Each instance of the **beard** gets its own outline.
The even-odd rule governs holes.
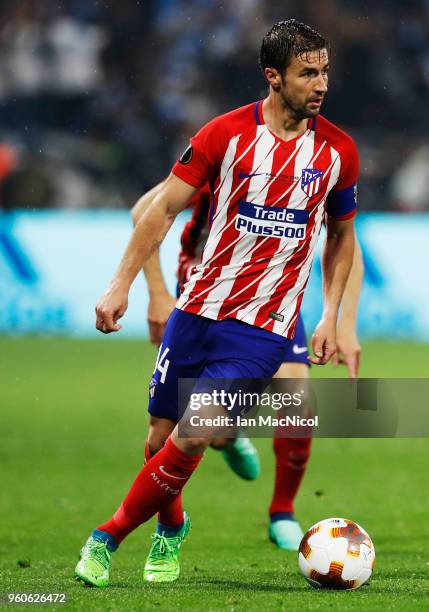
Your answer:
[[[300,104],[293,100],[285,91],[279,90],[283,107],[288,109],[292,111],[295,120],[299,121],[304,119],[308,119],[314,117],[318,115],[320,111],[320,107],[316,109],[310,109],[308,106],[308,100],[305,104]]]

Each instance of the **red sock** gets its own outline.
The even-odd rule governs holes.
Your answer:
[[[158,522],[165,526],[174,527],[178,527],[182,525],[183,521],[183,516],[182,493],[180,492],[173,500],[170,504],[161,510],[158,514]],[[151,455],[148,442],[146,442],[145,449],[145,459],[147,463],[155,453]]]
[[[275,477],[275,483],[273,496],[269,511],[270,515],[284,512],[293,513],[294,509],[294,500],[305,472],[310,453],[311,442],[311,438],[282,438],[277,436],[278,432],[276,429],[273,441],[273,447],[276,458]]]
[[[158,522],[164,526],[174,527],[178,527],[182,525],[184,520],[183,515],[182,495],[181,491],[169,505],[164,507],[159,511],[158,516]]]
[[[126,497],[120,507],[110,520],[104,524],[97,527],[97,529],[112,534],[118,543],[141,524],[149,519],[157,512],[171,505],[172,501],[180,494],[182,489],[200,462],[202,456],[190,456],[184,453],[168,438],[163,448],[154,455],[143,467],[131,487]]]

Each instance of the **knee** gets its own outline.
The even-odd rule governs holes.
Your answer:
[[[204,453],[210,442],[210,438],[200,437],[193,437],[195,438],[187,437],[181,437],[180,442],[177,440],[173,440],[176,444],[181,450],[187,454],[192,455],[200,455]]]
[[[146,460],[155,454],[161,449],[172,432],[175,426],[174,422],[167,419],[162,419],[154,417],[151,417],[149,429],[146,442]]]
[[[147,437],[146,444],[146,448],[147,454],[151,457],[157,453],[164,445],[168,436],[161,432],[150,430]]]
[[[198,454],[202,453],[206,449],[210,441],[206,438],[198,437],[196,438],[189,438],[185,441],[185,445],[187,448],[190,454]]]

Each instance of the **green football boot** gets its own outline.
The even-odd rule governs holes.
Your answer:
[[[109,536],[103,532],[98,532],[94,530],[93,534],[90,536],[82,549],[80,555],[80,559],[75,569],[75,576],[90,586],[97,587],[107,587],[109,580],[109,566],[112,553],[116,549],[117,545],[109,546]]]
[[[238,437],[221,452],[226,462],[235,474],[246,480],[256,480],[260,474],[261,469],[258,451],[249,439],[245,437]]]
[[[180,531],[174,536],[168,536],[157,533],[152,534],[152,545],[145,564],[143,577],[145,581],[152,582],[172,582],[178,579],[180,573],[179,554],[181,546],[189,532],[191,525],[191,521],[187,513],[184,511],[184,523]]]
[[[293,519],[286,519],[282,520],[277,520],[270,523],[269,528],[269,538],[279,549],[294,551],[298,551],[302,539],[304,534],[298,522]]]

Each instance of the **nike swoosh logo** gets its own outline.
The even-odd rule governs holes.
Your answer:
[[[268,172],[247,173],[240,171],[239,176],[240,179],[245,179],[254,177],[259,176],[264,176],[268,179],[270,178],[283,179],[288,180],[292,182],[298,181],[302,178],[298,176],[293,176],[281,174],[276,174]]]
[[[250,173],[248,174],[240,171],[239,174],[239,178],[244,179],[253,177],[258,176],[262,176],[268,173]]]
[[[293,353],[299,355],[297,354],[302,354],[308,351],[308,350],[307,346],[301,347],[297,346],[299,345],[294,344],[292,348]]]
[[[169,473],[165,470],[164,466],[161,465],[159,468],[162,473],[167,476],[171,478],[178,479],[185,479],[188,477],[181,477],[175,476]]]

